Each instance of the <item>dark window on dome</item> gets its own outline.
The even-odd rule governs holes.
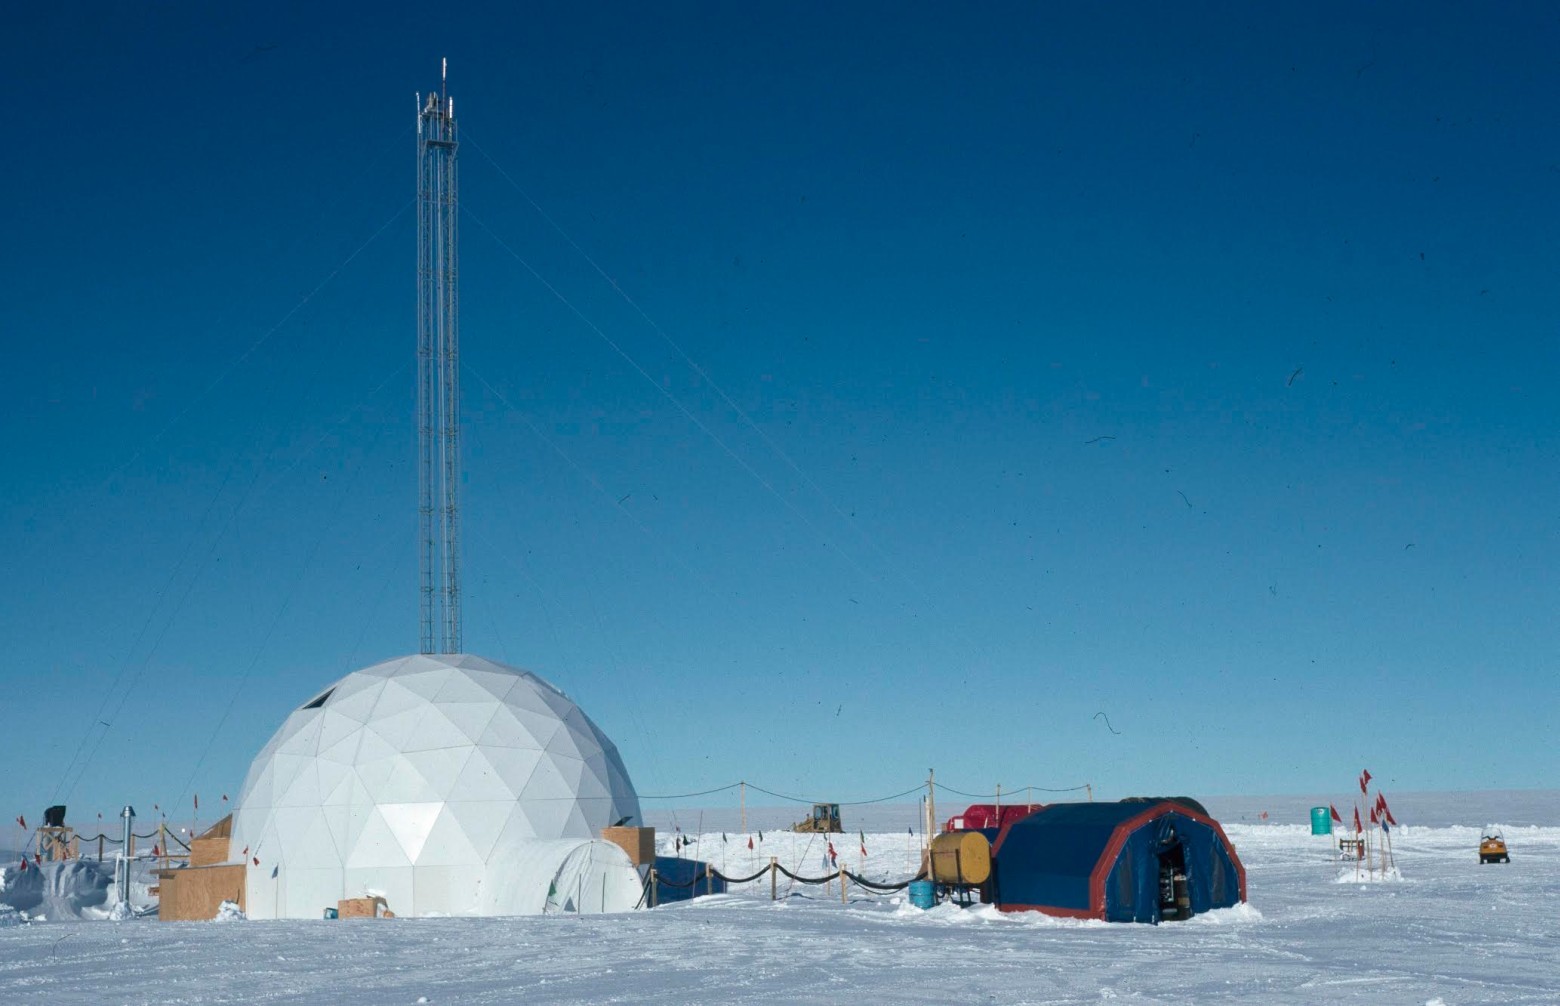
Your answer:
[[[320,695],[300,708],[305,710],[322,708],[333,693],[334,688],[331,688]]]

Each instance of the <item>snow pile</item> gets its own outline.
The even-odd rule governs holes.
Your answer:
[[[236,902],[230,901],[223,901],[212,921],[217,922],[224,922],[247,921],[247,917]]]
[[[1398,867],[1369,869],[1363,866],[1345,866],[1340,868],[1334,882],[1340,884],[1356,884],[1400,883],[1405,881]]]
[[[0,929],[10,928],[25,925],[28,921],[25,915],[18,910],[7,906],[0,905]]]
[[[108,913],[107,917],[108,921],[121,922],[135,918],[135,913],[128,903],[121,901],[116,901]]]
[[[131,903],[123,906],[123,915],[117,915],[114,894],[114,862],[79,859],[61,862],[45,862],[23,870],[17,867],[0,868],[0,909],[7,907],[18,910],[34,921],[101,920],[133,917],[139,909],[156,903],[149,893],[152,862],[132,861]]]
[[[1256,923],[1263,921],[1262,913],[1248,902],[1242,902],[1225,909],[1216,909],[1201,913],[1184,923],[1178,924],[1193,925],[1230,925]]]
[[[58,863],[45,863],[25,870],[8,868],[0,878],[0,902],[35,917],[40,915],[57,920],[68,918],[104,919],[108,911],[108,894],[113,882],[112,867],[84,859]]]

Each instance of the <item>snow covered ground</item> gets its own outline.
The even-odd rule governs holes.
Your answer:
[[[780,887],[781,901],[771,903],[767,878],[731,894],[620,916],[257,923],[57,922],[23,925],[0,923],[0,1003],[476,1003],[801,1002],[814,1003],[1192,1003],[1555,1004],[1560,991],[1560,798],[1552,793],[1393,799],[1394,812],[1408,823],[1410,807],[1435,824],[1410,824],[1394,835],[1401,881],[1358,883],[1331,858],[1330,844],[1296,821],[1305,797],[1212,801],[1248,869],[1250,905],[1158,927],[1073,922],[945,906],[925,912],[853,889],[842,905],[838,888]],[[767,830],[750,854],[743,834],[711,830],[709,813],[697,849],[733,874],[777,856],[811,874],[822,872],[820,839]],[[866,833],[868,874],[900,877],[916,840],[897,825],[902,808],[856,815]],[[1479,866],[1476,842],[1485,823],[1502,825],[1512,854],[1510,865]],[[850,868],[859,867],[859,834],[832,838]],[[1263,810],[1280,823],[1252,823]]]

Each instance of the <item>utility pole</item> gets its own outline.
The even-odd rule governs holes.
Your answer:
[[[930,843],[937,833],[936,824],[935,799],[935,769],[929,769],[927,804],[927,833],[928,851],[930,847]]]

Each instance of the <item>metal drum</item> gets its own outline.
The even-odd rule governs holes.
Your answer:
[[[986,836],[978,831],[952,831],[936,836],[931,844],[931,878],[939,884],[953,886],[977,886],[985,883],[991,877],[991,848]]]

